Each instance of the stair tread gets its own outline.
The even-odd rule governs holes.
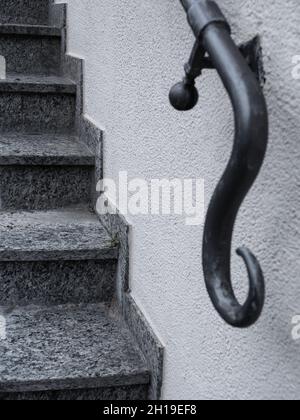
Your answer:
[[[107,260],[118,258],[118,247],[101,224],[96,215],[92,213],[87,209],[79,207],[65,209],[42,211],[27,211],[5,212],[0,212],[0,261],[45,261],[68,260],[72,261],[85,260]]]
[[[0,92],[30,92],[53,93],[64,93],[75,94],[77,88],[76,83],[66,77],[56,76],[32,75],[8,74],[6,79],[0,79]]]
[[[44,135],[8,134],[0,134],[0,165],[70,165],[74,166],[79,165],[94,165],[95,161],[94,154],[75,136],[49,134]]]
[[[65,305],[53,307],[29,307],[6,310],[2,308],[1,312],[6,325],[6,338],[0,340],[0,392],[17,392],[93,388],[136,385],[149,383],[149,374],[143,357],[135,344],[131,335],[125,326],[110,316],[107,309],[101,304],[91,304],[87,305]]]
[[[45,36],[51,36],[60,37],[62,32],[61,28],[55,27],[56,26],[42,25],[19,24],[13,23],[0,23],[0,34],[28,35]]]
[[[49,13],[49,0],[1,0],[0,15],[0,22],[5,23],[26,23],[35,24],[48,24],[50,15]],[[50,2],[53,3],[52,0]]]

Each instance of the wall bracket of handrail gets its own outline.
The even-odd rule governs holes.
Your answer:
[[[215,69],[220,76],[232,102],[235,118],[235,134],[233,150],[227,166],[210,202],[205,224],[203,242],[203,268],[207,290],[216,309],[223,319],[233,327],[245,328],[254,324],[261,315],[265,299],[265,282],[261,267],[257,259],[251,251],[244,247],[237,249],[238,255],[242,257],[246,265],[249,279],[249,293],[246,301],[242,306],[236,298],[231,281],[231,254],[233,230],[240,207],[256,179],[264,160],[268,141],[268,112],[264,96],[261,88],[264,80],[260,43],[258,37],[238,47],[232,39],[229,25],[217,3],[211,0],[180,0],[187,14],[188,21],[195,35],[196,39],[189,61],[185,66],[185,76],[182,82],[176,84],[170,91],[170,101],[174,108],[181,111],[191,110],[197,104],[199,96],[195,84],[196,78],[200,76],[204,69]]]

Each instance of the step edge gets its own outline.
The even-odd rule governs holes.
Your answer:
[[[117,260],[119,253],[118,247],[110,247],[108,246],[104,248],[94,249],[80,249],[76,250],[72,249],[60,249],[48,251],[46,250],[19,250],[9,249],[0,251],[0,262],[26,262],[49,261],[77,261],[100,260]]]
[[[18,76],[13,76],[17,79],[15,80],[4,79],[0,80],[0,92],[9,93],[36,93],[47,93],[66,94],[70,94],[75,95],[77,91],[77,85],[71,80],[61,77],[56,76],[57,80],[51,81],[52,80],[47,81],[47,76],[33,76],[37,81],[31,80],[22,79],[22,75]]]
[[[0,93],[8,93],[15,94],[22,93],[26,94],[27,93],[48,94],[67,95],[71,95],[76,96],[76,85],[66,84],[61,83],[61,84],[50,85],[29,83],[9,84],[3,84],[0,80]]]
[[[3,135],[0,134],[0,166],[56,166],[54,167],[68,166],[94,167],[96,163],[96,157],[85,144],[81,142],[79,138],[75,136],[29,136],[21,134]],[[69,152],[70,144],[76,148]],[[20,151],[25,142],[25,152]],[[38,154],[32,151],[38,147],[39,149]]]
[[[6,23],[0,23],[0,35],[14,35],[18,36],[19,35],[45,37],[61,38],[63,29],[58,27],[47,25],[34,25],[28,24]]]
[[[22,381],[18,380],[12,380],[6,381],[0,378],[0,393],[38,392],[49,391],[75,390],[120,387],[139,385],[148,385],[150,382],[150,373],[147,367],[132,373],[122,374],[123,373],[91,378],[71,378],[71,377],[63,379],[56,378],[52,379]]]
[[[0,166],[28,166],[26,167],[35,166],[46,166],[61,167],[65,166],[88,167],[95,167],[95,157],[87,155],[79,155],[57,156],[38,156],[26,155],[22,156],[12,155],[7,156],[3,155],[0,155]]]

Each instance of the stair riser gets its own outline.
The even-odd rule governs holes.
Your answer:
[[[130,385],[132,386],[122,387],[105,388],[95,389],[72,390],[54,391],[36,392],[26,393],[8,393],[0,394],[0,400],[4,401],[7,400],[41,400],[39,401],[48,400],[53,401],[57,400],[76,401],[89,401],[87,400],[96,401],[114,401],[118,400],[137,401],[141,400],[142,401],[147,400],[148,392],[148,385]]]
[[[35,36],[12,35],[8,35],[0,34],[0,55],[6,58],[7,73],[26,74],[34,74],[57,75],[60,73],[61,45],[61,37]]]
[[[9,23],[32,24],[48,24],[49,6],[49,0],[1,0],[0,19],[0,23]]]
[[[113,297],[115,288],[115,282],[116,264],[114,260],[110,261],[96,261],[92,260],[88,261],[50,261],[28,262],[0,262],[0,306],[9,306],[44,305],[50,306],[71,303],[77,304],[82,303],[96,303],[101,302],[110,303]]]
[[[75,95],[58,93],[34,93],[12,92],[2,92],[0,95],[0,131],[5,132],[22,132],[34,134],[53,133],[69,133],[74,131],[75,121],[76,98]]]
[[[43,167],[39,166],[0,166],[0,210],[39,210],[60,208],[74,204],[89,204],[91,197],[92,174],[93,175],[92,167],[78,166],[47,166]]]

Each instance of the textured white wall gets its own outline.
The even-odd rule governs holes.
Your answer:
[[[262,399],[298,399],[300,395],[300,343],[291,339],[291,318],[300,312],[299,214],[300,158],[300,82],[291,77],[293,55],[300,55],[299,32],[300,0],[222,0],[221,4],[232,25],[237,41],[244,41],[258,33],[262,35],[267,76],[266,94],[269,106],[271,123],[270,144],[264,167],[255,187],[245,203],[239,216],[235,234],[236,245],[246,244],[258,255],[264,269],[267,285],[267,302],[262,318],[254,328],[246,331],[236,331],[225,325],[213,310],[204,286],[201,263],[201,241],[203,227],[187,227],[179,217],[133,217],[131,283],[134,296],[166,346],[166,360],[163,395],[167,399]],[[232,146],[233,122],[230,106],[220,82],[214,72],[207,73],[199,82],[200,99],[198,107],[192,113],[182,114],[173,111],[168,102],[168,91],[171,85],[182,77],[182,66],[188,57],[193,41],[179,0],[69,0],[68,18],[69,30],[68,48],[70,53],[86,58],[85,91],[85,113],[106,131],[105,150],[105,176],[117,178],[119,170],[128,171],[130,177],[156,178],[165,177],[206,178],[206,205],[225,166]],[[234,256],[235,286],[243,298],[247,289],[247,277],[241,262]]]

